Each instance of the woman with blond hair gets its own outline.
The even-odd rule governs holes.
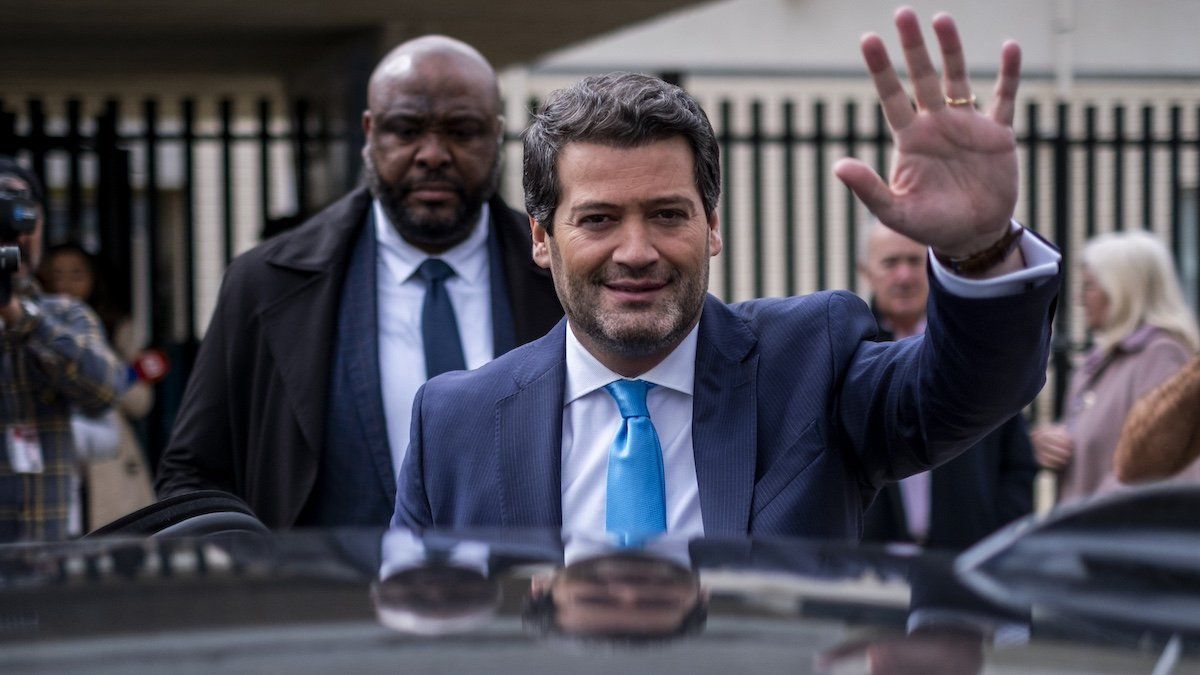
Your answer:
[[[1039,427],[1032,435],[1036,459],[1043,467],[1060,472],[1059,503],[1067,503],[1115,488],[1118,484],[1112,470],[1113,457],[1124,421],[1136,401],[1180,369],[1200,348],[1200,334],[1195,317],[1186,304],[1168,251],[1158,238],[1141,231],[1100,235],[1089,242],[1082,251],[1082,282],[1079,296],[1094,345],[1072,374],[1065,414],[1060,423]]]

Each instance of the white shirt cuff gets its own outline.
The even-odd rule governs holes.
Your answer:
[[[939,262],[930,248],[929,255],[932,270],[939,283],[950,293],[959,297],[979,299],[1016,295],[1022,292],[1026,286],[1053,277],[1057,274],[1061,256],[1055,249],[1035,236],[1022,236],[1019,245],[1025,261],[1025,268],[1014,272],[987,279],[970,279],[959,276],[947,269]],[[1010,227],[1021,227],[1014,219]]]

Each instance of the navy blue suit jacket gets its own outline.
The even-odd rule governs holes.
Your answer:
[[[1033,508],[1033,485],[1037,469],[1027,428],[1022,415],[1017,415],[960,455],[935,469],[930,476],[930,507],[928,531],[923,542],[927,547],[960,550],[966,549],[1003,526],[1031,512]],[[886,485],[864,515],[863,541],[884,542],[912,542],[902,490],[899,484]]]
[[[845,291],[727,305],[709,296],[700,319],[694,393],[692,435],[703,523],[707,536],[751,533],[850,539],[860,536],[863,510],[883,484],[948,460],[1029,403],[1044,384],[1050,329],[1059,282],[1057,277],[1015,296],[972,301],[948,294],[933,278],[925,337],[893,344],[872,342],[878,327],[865,302]],[[447,374],[429,381],[415,397],[410,446],[400,475],[394,524],[406,526],[561,526],[561,432],[565,379],[565,320],[544,337],[473,371]]]

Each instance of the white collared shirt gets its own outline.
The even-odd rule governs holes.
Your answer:
[[[621,378],[592,356],[569,329],[566,336],[566,380],[562,432],[561,482],[563,527],[567,532],[604,533],[606,528],[607,466],[609,451],[622,420],[615,402],[602,387]],[[650,417],[658,433],[663,454],[667,532],[684,537],[703,536],[704,532],[693,450],[691,429],[698,325],[664,360],[638,378],[657,385],[649,390],[647,400]]]
[[[568,532],[605,533],[608,452],[622,418],[613,399],[602,387],[622,377],[607,368],[585,349],[569,327],[566,333],[566,379],[562,431],[561,484],[563,529]],[[691,537],[704,535],[691,431],[698,325],[663,361],[638,378],[659,385],[648,391],[648,408],[662,445],[668,532],[671,536]],[[931,255],[933,273],[950,293],[963,297],[981,298],[1020,294],[1026,285],[1054,277],[1062,257],[1052,248],[1033,236],[1022,236],[1020,244],[1026,268],[998,277],[983,280],[963,279],[948,271]]]
[[[378,246],[376,262],[380,381],[387,432],[394,472],[398,473],[408,446],[412,405],[415,393],[426,380],[421,319],[426,283],[415,271],[427,258],[436,257],[449,264],[456,274],[445,281],[445,287],[453,304],[467,367],[474,370],[494,357],[489,260],[487,245],[491,215],[487,203],[482,206],[478,223],[467,239],[441,254],[432,256],[405,241],[396,230],[376,199],[373,205]]]

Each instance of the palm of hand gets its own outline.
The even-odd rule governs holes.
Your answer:
[[[926,243],[939,250],[954,251],[988,233],[1001,231],[1012,216],[1017,197],[1018,171],[1015,135],[1011,129],[973,111],[946,107],[936,111],[921,111],[909,126],[897,132],[893,166],[889,181],[893,197],[893,209],[887,224],[912,239]]]

